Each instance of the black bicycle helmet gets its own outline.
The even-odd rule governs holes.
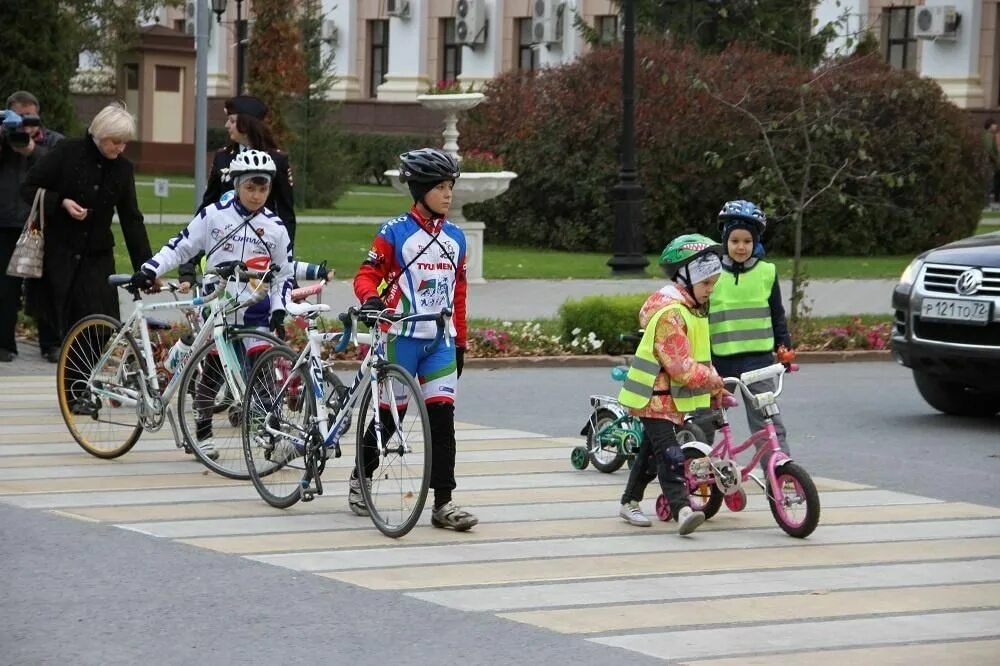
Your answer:
[[[456,159],[450,154],[440,149],[428,148],[423,148],[400,154],[399,172],[401,181],[405,183],[436,183],[447,180],[456,180],[460,175],[460,167]]]

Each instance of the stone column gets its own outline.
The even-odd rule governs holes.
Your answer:
[[[386,80],[377,90],[377,99],[381,102],[413,102],[418,94],[425,92],[430,86],[432,77],[427,72],[429,25],[428,0],[409,0],[410,8],[410,18],[389,17],[389,59]]]
[[[360,35],[359,31],[358,0],[323,0],[323,9],[327,18],[336,29],[337,37],[336,43],[332,46],[334,50],[334,63],[337,79],[329,91],[329,98],[338,100],[359,99],[362,95],[361,80],[363,75],[358,71]],[[331,47],[324,44],[324,50]]]
[[[459,79],[464,91],[471,83],[478,92],[486,82],[494,78],[503,72],[503,44],[505,24],[502,0],[487,0],[488,18],[486,44],[476,44],[473,49],[468,46],[462,47],[462,68]]]
[[[211,28],[209,39],[207,86],[207,96],[212,97],[220,97],[229,98],[235,94],[234,86],[235,76],[230,77],[229,73],[231,66],[235,75],[235,7],[231,1],[223,15],[221,24],[216,19],[216,14],[212,14]]]
[[[935,80],[950,100],[959,108],[983,108],[986,102],[979,70],[981,33],[983,21],[983,0],[949,0],[947,4],[955,7],[961,18],[955,40],[921,40],[920,74]],[[931,0],[926,6],[933,6],[946,4],[935,0]]]

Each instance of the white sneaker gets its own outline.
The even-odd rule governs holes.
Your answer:
[[[348,497],[349,507],[355,515],[366,517],[371,515],[364,501],[362,494],[359,480],[352,477],[349,481],[349,493]],[[371,480],[366,478],[365,483],[370,491],[371,486]]]
[[[678,514],[678,534],[682,536],[688,535],[697,529],[705,520],[705,516],[703,512],[699,511],[694,511],[689,507],[682,507]]]
[[[218,460],[219,455],[214,443],[214,437],[210,437],[204,440],[196,442],[196,444],[200,451],[207,457],[212,460]]]
[[[290,442],[284,439],[276,442],[270,456],[270,461],[276,465],[283,465],[301,455],[297,448]]]
[[[651,520],[644,515],[638,502],[633,501],[621,505],[619,516],[632,525],[646,527],[651,526]]]

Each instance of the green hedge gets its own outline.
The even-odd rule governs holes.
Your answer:
[[[388,184],[384,171],[398,168],[398,156],[402,153],[416,148],[439,145],[441,136],[435,137],[419,135],[367,133],[365,134],[345,134],[343,150],[346,154],[347,163],[354,182],[363,183]]]
[[[562,336],[567,342],[577,337],[583,337],[592,331],[599,340],[604,340],[603,353],[612,354],[625,354],[634,351],[635,344],[620,342],[621,334],[633,334],[639,329],[638,314],[648,295],[636,295],[590,296],[579,300],[569,299],[560,307],[559,314]],[[575,329],[579,329],[580,333],[574,334]]]

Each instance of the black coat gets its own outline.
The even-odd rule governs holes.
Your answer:
[[[293,180],[288,155],[280,151],[268,151],[275,163],[276,173],[269,196],[265,205],[282,219],[290,238],[294,245],[296,220],[294,209]],[[222,182],[222,170],[227,169],[237,152],[235,148],[227,147],[218,150],[215,154],[211,171],[203,198],[198,209],[199,213],[205,207],[218,202],[222,194],[233,188],[231,181]]]
[[[43,153],[45,149],[37,145],[30,155],[22,155],[9,146],[6,141],[1,141],[0,146],[0,228],[23,228],[31,209],[31,202],[24,202],[20,195],[20,188],[28,171]],[[0,267],[1,271],[7,267]]]
[[[44,269],[33,299],[29,289],[29,309],[34,316],[44,318],[62,335],[82,315],[99,313],[119,317],[118,294],[107,282],[107,277],[116,271],[113,252],[114,242],[111,225],[117,211],[133,270],[138,270],[152,255],[143,216],[137,205],[133,164],[123,156],[110,160],[102,156],[91,135],[82,138],[61,140],[40,159],[27,174],[21,190],[22,198],[30,203],[39,187],[46,188],[44,202],[46,215]],[[82,220],[72,219],[62,206],[62,200],[69,198],[91,212]]]

